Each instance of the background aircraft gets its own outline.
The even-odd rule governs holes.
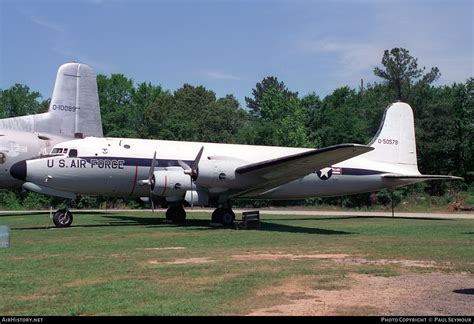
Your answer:
[[[16,162],[47,154],[55,144],[76,138],[82,138],[86,136],[103,137],[96,76],[92,68],[88,65],[76,63],[68,63],[59,67],[48,112],[40,114],[10,118],[0,119],[0,189],[9,189],[21,186],[23,182],[10,176],[10,167]]]
[[[148,196],[161,198],[170,205],[166,213],[166,219],[176,222],[184,221],[186,216],[183,203],[217,206],[211,220],[225,224],[233,223],[235,216],[231,208],[231,200],[240,198],[265,199],[297,199],[311,197],[333,196],[375,191],[385,188],[392,188],[432,179],[462,179],[457,177],[433,175],[422,175],[418,172],[413,111],[407,103],[397,102],[386,109],[379,131],[369,145],[344,144],[318,149],[242,145],[114,138],[88,138],[65,142],[55,146],[51,156],[16,163],[11,169],[12,176],[26,182],[23,187],[38,192],[73,199],[79,194],[139,197]],[[69,226],[72,222],[72,215],[67,208],[57,211],[53,219],[56,226]]]

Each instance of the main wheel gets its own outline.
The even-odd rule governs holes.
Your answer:
[[[224,225],[232,225],[235,220],[235,215],[233,211],[229,208],[217,208],[212,214],[212,222],[216,223],[220,223]]]
[[[167,209],[166,214],[166,218],[168,221],[172,221],[174,223],[181,223],[185,221],[186,217],[186,213],[183,207],[181,206],[172,206]]]
[[[175,210],[173,222],[178,223],[182,223],[185,221],[186,217],[186,213],[183,207],[184,206],[177,206]]]
[[[57,228],[65,227],[69,227],[72,223],[73,221],[73,217],[71,212],[65,208],[63,209],[57,210],[53,216],[53,222]]]

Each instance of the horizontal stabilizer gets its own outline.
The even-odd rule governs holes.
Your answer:
[[[261,178],[263,181],[256,186],[239,193],[235,194],[235,197],[255,197],[269,190],[312,173],[329,166],[373,150],[374,148],[367,146],[356,144],[341,144],[319,149],[315,149],[296,154],[285,156],[278,158],[259,162],[237,168],[236,173],[243,175],[249,175]]]

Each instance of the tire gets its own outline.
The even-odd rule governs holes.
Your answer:
[[[73,223],[73,218],[72,213],[68,210],[64,208],[57,211],[55,213],[53,217],[53,222],[57,228],[69,227]]]
[[[212,214],[212,222],[215,223],[219,223],[225,226],[231,225],[234,223],[235,219],[235,215],[233,211],[229,208],[217,208]]]
[[[177,207],[169,207],[166,212],[166,220],[169,221],[173,221],[174,209]]]
[[[181,206],[177,207],[175,207],[174,217],[173,222],[176,223],[181,223],[185,222],[186,218],[186,213],[183,207]]]
[[[182,223],[185,221],[186,217],[186,213],[183,207],[181,206],[172,206],[167,209],[166,214],[166,220],[175,223]]]
[[[212,219],[212,223],[221,223],[221,219],[220,215],[223,213],[221,213],[222,209],[221,208],[217,208],[217,210],[216,208],[212,214],[211,219]]]

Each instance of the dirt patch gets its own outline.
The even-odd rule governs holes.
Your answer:
[[[48,298],[54,298],[55,296],[56,295],[51,295],[49,291],[49,293],[43,292],[38,292],[34,293],[27,295],[15,297],[17,299],[23,301],[31,301],[39,299]]]
[[[346,254],[295,254],[279,252],[267,253],[256,252],[252,254],[232,255],[230,259],[241,261],[253,260],[257,261],[262,260],[266,261],[287,259],[287,260],[310,259],[327,259],[347,265],[376,265],[380,266],[393,265],[399,265],[403,267],[437,268],[442,269],[448,269],[453,267],[450,263],[441,264],[434,261],[412,260],[393,260],[383,259],[371,260],[363,258],[359,258]]]
[[[434,261],[410,260],[390,260],[386,259],[370,260],[362,258],[346,258],[342,260],[336,260],[336,262],[353,265],[360,265],[364,264],[369,265],[378,265],[382,266],[387,265],[399,265],[403,267],[409,267],[432,268],[448,268],[453,267],[449,264],[440,264]]]
[[[260,292],[260,299],[270,298],[274,299],[275,295],[280,295],[279,304],[271,306],[254,309],[248,315],[368,315],[389,315],[393,316],[398,315],[410,316],[459,315],[459,316],[472,314],[472,305],[474,305],[474,295],[457,293],[454,291],[465,291],[474,287],[474,276],[467,274],[453,274],[431,273],[425,274],[407,273],[397,277],[379,277],[360,274],[352,274],[347,278],[348,288],[333,290],[311,289],[310,277],[289,281],[278,287]]]
[[[154,248],[143,248],[140,250],[148,250],[146,251],[151,250],[184,250],[187,248],[183,247],[156,247]]]
[[[344,259],[350,256],[346,254],[305,254],[271,253],[258,253],[256,254],[234,255],[231,256],[231,259],[240,261],[253,260],[272,260],[287,259],[291,260],[304,259]]]
[[[166,261],[150,260],[146,262],[149,264],[155,265],[164,264],[194,264],[211,263],[216,261],[214,260],[209,258],[203,257],[199,258],[194,258],[176,259],[172,261]]]

